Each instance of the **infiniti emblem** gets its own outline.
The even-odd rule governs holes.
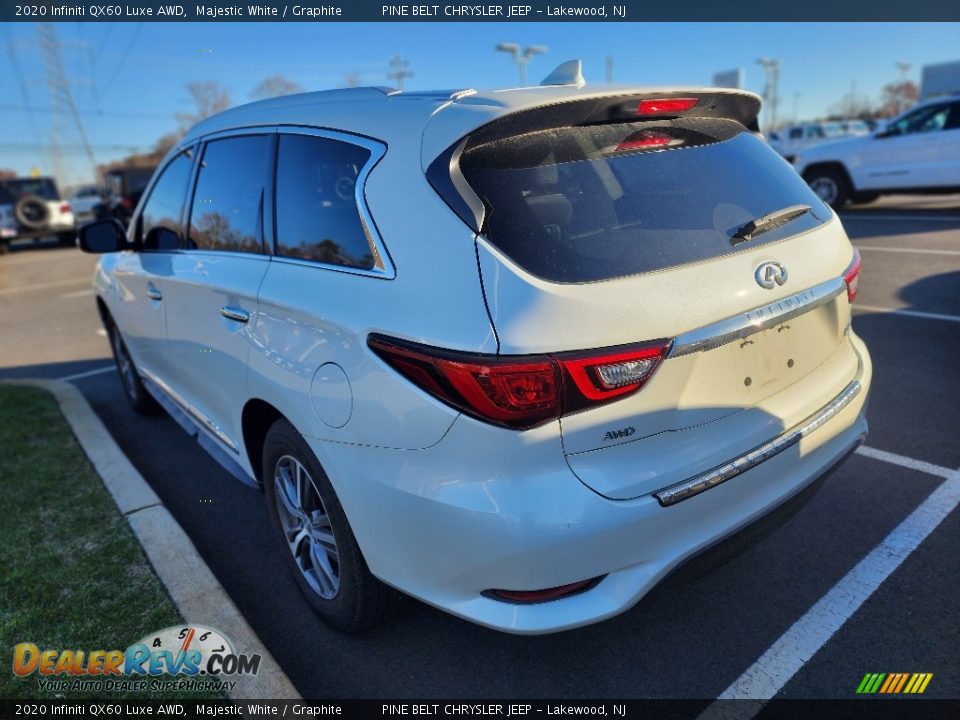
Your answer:
[[[772,289],[776,286],[781,286],[785,284],[788,278],[788,274],[786,268],[777,262],[769,261],[763,263],[758,266],[755,272],[755,278],[758,284],[763,288],[768,289]]]

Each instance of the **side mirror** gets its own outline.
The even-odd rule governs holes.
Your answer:
[[[97,254],[121,251],[126,245],[126,235],[123,225],[115,219],[109,219],[89,223],[81,227],[79,231],[79,248],[85,252]]]

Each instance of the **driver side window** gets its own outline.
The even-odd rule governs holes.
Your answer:
[[[174,250],[179,248],[183,237],[182,212],[193,164],[193,150],[189,149],[180,154],[166,166],[155,184],[139,218],[136,236],[138,246],[145,250]]]
[[[890,126],[888,131],[893,135],[899,135],[937,131],[943,129],[946,123],[950,108],[947,104],[922,108],[908,114]]]

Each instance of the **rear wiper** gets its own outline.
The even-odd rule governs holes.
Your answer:
[[[730,240],[732,245],[751,240],[756,236],[777,228],[813,210],[809,205],[800,204],[780,209],[750,221],[738,228]]]

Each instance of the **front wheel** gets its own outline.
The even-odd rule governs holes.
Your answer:
[[[841,209],[851,195],[851,186],[844,172],[834,167],[823,167],[825,168],[810,170],[804,177],[810,187],[818,196],[822,200],[836,210]]]
[[[283,554],[302,593],[313,608],[328,625],[345,632],[358,632],[374,625],[395,612],[401,599],[400,594],[374,577],[369,570],[331,483],[308,445],[290,423],[282,419],[272,425],[265,440],[262,463],[263,477],[270,514],[283,546]]]
[[[107,322],[107,333],[125,396],[131,407],[139,414],[147,415],[156,413],[160,408],[156,401],[145,388],[139,374],[119,331],[113,322]]]

